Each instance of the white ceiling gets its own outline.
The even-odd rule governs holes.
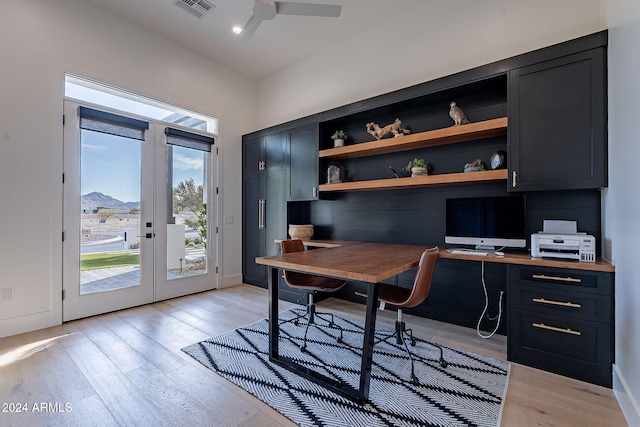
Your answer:
[[[216,6],[200,19],[174,4],[174,0],[87,0],[93,3],[166,38],[255,79],[260,79],[357,34],[362,33],[388,19],[408,12],[413,9],[432,0],[299,0],[307,3],[330,4],[342,4],[341,17],[335,18],[278,15],[273,20],[263,21],[246,46],[234,45],[235,34],[230,30],[234,26],[243,26],[252,14],[253,0],[208,0]]]

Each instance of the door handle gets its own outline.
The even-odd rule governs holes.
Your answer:
[[[155,233],[146,233],[145,235],[141,236],[136,236],[138,237],[147,238],[151,238],[155,237]]]
[[[258,228],[260,229],[264,229],[265,227],[265,205],[266,201],[264,199],[260,199],[259,201],[258,208],[259,212],[258,213]]]

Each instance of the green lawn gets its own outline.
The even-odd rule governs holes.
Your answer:
[[[97,253],[95,254],[85,254],[81,255],[81,260],[80,267],[81,271],[123,266],[136,265],[140,264],[140,254],[117,254]]]

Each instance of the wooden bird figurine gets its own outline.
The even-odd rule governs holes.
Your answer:
[[[454,126],[456,126],[470,123],[461,108],[458,107],[455,102],[451,102],[450,105],[450,109],[449,114],[451,118],[452,118],[454,122]]]

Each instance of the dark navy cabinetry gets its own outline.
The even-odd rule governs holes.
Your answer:
[[[275,251],[273,239],[287,238],[287,223],[314,224],[314,239],[350,240],[444,246],[445,203],[448,198],[525,194],[526,198],[527,235],[542,230],[543,220],[577,220],[579,230],[592,235],[601,243],[601,188],[607,185],[606,49],[608,32],[601,32],[291,121],[244,136],[243,217],[243,275],[246,282],[266,287],[266,270],[255,265],[254,258]],[[489,265],[485,272],[491,317],[496,315],[501,290],[508,294],[498,333],[509,333],[509,356],[512,360],[605,385],[610,381],[610,363],[613,358],[612,311],[613,303],[613,273],[587,273],[583,283],[609,281],[607,296],[587,286],[562,288],[514,277],[528,268]],[[429,300],[412,310],[412,314],[475,328],[485,303],[480,264],[454,259],[439,259]],[[392,123],[398,118],[411,135],[377,141],[365,129],[370,121],[382,126]],[[506,166],[496,171],[463,173],[464,164],[479,158],[488,165],[492,152],[506,151]],[[475,126],[488,128],[480,132],[451,129],[453,122],[448,114],[450,101],[456,102]],[[403,167],[413,158],[423,158],[431,164],[430,177],[395,178],[392,168],[404,175]],[[273,137],[279,153],[276,170],[268,160],[265,171],[254,171],[255,156],[270,154],[268,139]],[[326,167],[333,162],[340,162],[344,169],[344,184],[326,184]],[[560,346],[561,339],[546,336],[554,331],[533,323],[581,332],[560,337],[576,342],[567,348]],[[580,310],[528,301],[555,298],[578,303]],[[330,137],[338,129],[349,134],[344,149],[334,149]],[[359,285],[351,282],[337,296],[351,300]],[[390,281],[409,288],[413,279],[410,272]],[[261,199],[266,199],[266,218],[258,206]],[[495,326],[486,320],[482,330],[491,330]],[[266,230],[255,226],[264,218]]]
[[[612,385],[612,363],[614,359],[614,272],[595,272],[570,269],[509,266],[509,285],[508,360],[609,387]]]
[[[597,48],[514,70],[509,73],[509,190],[516,191],[600,188],[607,186],[607,154],[605,52],[604,48]]]
[[[254,262],[256,257],[276,254],[274,240],[286,234],[286,199],[289,191],[288,186],[288,152],[286,134],[282,132],[278,132],[245,140],[243,144],[243,277],[245,282],[266,287],[267,275],[267,268]]]
[[[296,201],[314,200],[318,198],[318,125],[312,124],[293,129],[287,132],[289,141],[290,157],[289,161],[290,167],[290,191],[289,200]]]

